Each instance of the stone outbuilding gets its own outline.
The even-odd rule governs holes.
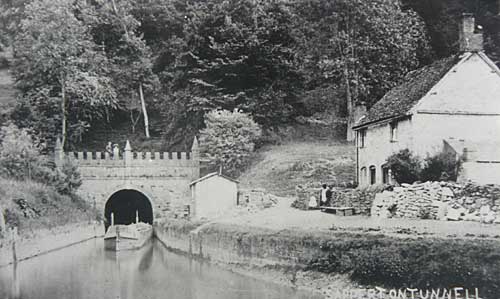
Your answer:
[[[227,211],[237,206],[238,194],[238,181],[215,172],[191,182],[190,186],[192,198],[191,211],[192,218],[199,219],[204,218],[211,219],[222,215]]]
[[[500,143],[500,69],[484,54],[482,44],[483,38],[479,27],[475,26],[474,16],[465,13],[460,28],[460,54],[437,61],[408,74],[402,84],[392,89],[363,116],[357,122],[355,127],[357,152],[357,175],[359,186],[382,183],[390,183],[391,179],[390,169],[385,166],[386,159],[392,154],[406,148],[422,158],[442,151],[443,147],[453,148],[459,154],[468,153],[461,179],[474,181],[478,183],[500,183],[500,152],[496,145]],[[451,140],[460,141],[466,148],[458,148]]]

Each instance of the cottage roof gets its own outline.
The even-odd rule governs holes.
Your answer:
[[[382,97],[383,98],[373,105],[365,116],[360,119],[354,128],[356,129],[375,122],[387,119],[402,117],[410,114],[410,111],[418,102],[433,86],[437,84],[444,75],[460,60],[458,56],[453,56],[436,61],[429,65],[408,73],[401,84],[395,87]]]
[[[209,174],[208,174],[190,183],[190,186],[194,185],[200,182],[215,176],[218,176],[233,182],[238,183],[240,182],[234,179],[218,173],[219,172],[214,172]]]

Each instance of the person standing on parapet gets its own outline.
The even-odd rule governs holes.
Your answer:
[[[109,141],[106,146],[106,148],[105,148],[107,153],[110,155],[112,155],[112,143],[113,142]]]
[[[119,157],[120,150],[119,149],[118,144],[114,144],[113,147],[113,153],[114,159],[118,159]]]

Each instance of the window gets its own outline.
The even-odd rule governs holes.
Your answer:
[[[395,121],[390,123],[390,141],[392,142],[396,142],[397,140],[397,122]]]
[[[391,172],[390,168],[386,166],[382,166],[382,179],[384,184],[390,184],[391,182]]]
[[[365,147],[366,131],[366,129],[363,129],[358,131],[358,147],[361,148]]]
[[[359,179],[359,185],[363,185],[365,184],[367,180],[366,181],[367,175],[367,171],[366,167],[362,167],[360,170]]]
[[[370,184],[372,185],[376,183],[376,167],[374,166],[370,166],[369,170],[370,174]]]

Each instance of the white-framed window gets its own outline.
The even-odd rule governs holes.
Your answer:
[[[391,142],[395,142],[397,141],[398,125],[397,121],[395,121],[390,123],[390,140]]]
[[[358,146],[359,148],[363,148],[365,147],[366,137],[367,130],[366,129],[362,129],[358,131]]]
[[[364,185],[367,181],[367,169],[366,167],[362,167],[360,170],[359,177],[360,182],[359,183],[360,185]]]
[[[370,184],[371,185],[377,184],[376,183],[376,167],[372,165],[372,166],[369,167]]]
[[[392,173],[391,175],[391,170],[388,166],[384,165],[382,167],[382,180],[384,184],[391,184],[391,179]]]

